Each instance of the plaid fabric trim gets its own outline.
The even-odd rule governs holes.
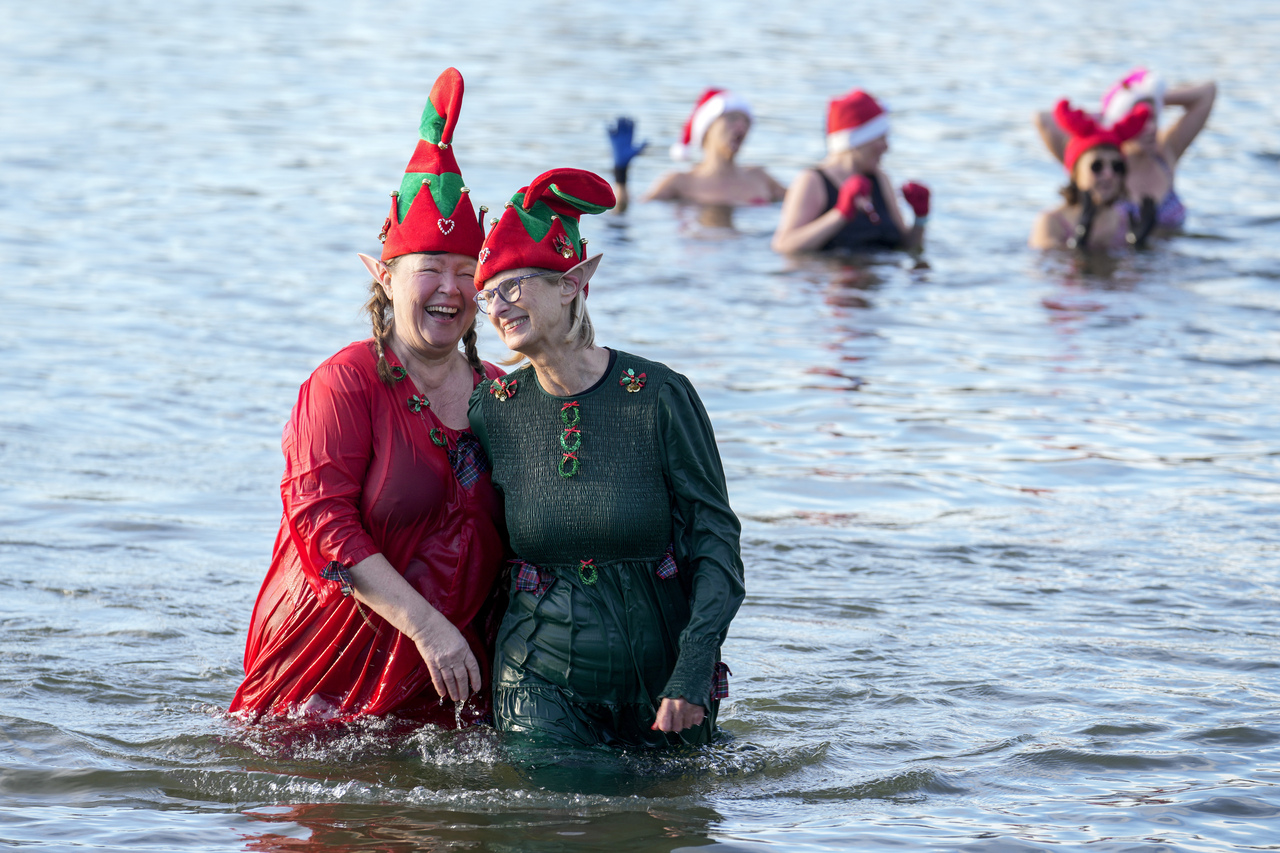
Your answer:
[[[665,580],[674,577],[678,574],[678,568],[674,556],[674,544],[668,546],[663,558],[657,568],[656,573],[658,577]]]
[[[544,578],[537,566],[519,559],[508,560],[516,569],[516,591],[532,592],[536,595],[542,595],[551,585],[554,580],[554,576]]]
[[[339,583],[341,588],[341,592],[344,597],[348,597],[354,594],[354,585],[348,568],[336,561],[332,561],[323,568],[320,573],[321,578],[327,580]]]
[[[448,458],[456,478],[464,488],[469,488],[477,482],[481,475],[492,468],[479,440],[470,432],[464,432],[459,435],[455,446],[448,449]]]
[[[728,676],[732,675],[728,666],[723,662],[717,662],[713,676],[712,695],[712,700],[720,700],[728,697],[729,693],[728,684]]]

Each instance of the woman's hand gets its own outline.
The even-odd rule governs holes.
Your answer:
[[[907,182],[901,186],[902,194],[918,220],[928,216],[930,207],[930,190],[925,186],[915,182]]]
[[[677,732],[700,725],[704,721],[706,712],[703,706],[691,703],[681,698],[664,698],[661,702],[655,722],[651,728],[656,731],[671,732]]]
[[[630,117],[620,116],[607,130],[613,152],[615,169],[626,170],[633,158],[643,152],[647,146],[647,141],[640,143],[637,147],[634,143],[634,122]]]
[[[865,212],[870,220],[874,223],[878,222],[879,218],[871,202],[872,186],[870,177],[860,174],[854,174],[844,181],[840,188],[838,196],[834,206],[845,219],[854,219],[860,211]]]
[[[452,701],[459,704],[481,689],[482,681],[478,663],[467,642],[458,629],[435,609],[419,631],[409,635],[415,644],[427,667],[435,690],[442,697],[448,696]]]
[[[375,612],[414,643],[427,667],[433,686],[439,696],[460,703],[482,687],[482,681],[478,663],[468,644],[456,627],[396,571],[380,552],[367,558],[349,569],[356,599],[372,608]]]

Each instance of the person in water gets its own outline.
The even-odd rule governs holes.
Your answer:
[[[1130,114],[1105,129],[1083,111],[1072,109],[1065,99],[1055,107],[1054,116],[1068,141],[1064,150],[1064,165],[1071,179],[1062,191],[1064,205],[1040,214],[1033,228],[1029,243],[1032,248],[1072,248],[1091,251],[1110,251],[1142,243],[1154,222],[1154,206],[1148,203],[1145,218],[1126,198],[1127,163],[1121,146],[1142,131],[1150,116],[1150,107],[1139,103]]]
[[[674,171],[666,174],[643,196],[642,200],[663,200],[705,205],[739,206],[771,203],[782,200],[786,190],[763,167],[738,165],[736,158],[750,129],[753,117],[749,104],[739,95],[723,89],[711,88],[702,94],[683,128],[682,140],[671,147],[671,158],[680,161],[692,160],[700,151],[702,159],[688,171]],[[634,121],[622,116],[608,130],[613,151],[615,186],[619,211],[628,204],[627,173],[631,160],[645,149],[647,143],[634,144]]]
[[[885,108],[867,93],[855,89],[847,95],[830,101],[828,112],[828,156],[813,169],[802,172],[787,190],[778,225],[771,243],[773,250],[783,253],[832,250],[921,249],[930,205],[930,191],[919,183],[907,182],[901,192],[916,216],[910,230],[906,227],[889,179],[879,164],[888,147],[889,116]]]
[[[729,625],[745,596],[738,521],[729,504],[724,473],[709,418],[689,380],[662,364],[596,344],[586,305],[587,292],[602,255],[588,257],[578,224],[582,213],[603,213],[616,199],[605,179],[580,169],[555,169],[536,178],[512,197],[481,249],[476,300],[507,347],[530,364],[478,387],[471,398],[470,423],[493,463],[492,482],[504,499],[506,529],[514,559],[509,604],[498,631],[493,679],[495,720],[499,730],[570,745],[639,747],[706,743],[713,737],[719,701],[727,694],[727,668],[719,658]]]
[[[1129,114],[1138,103],[1146,103],[1152,112],[1148,123],[1138,135],[1124,143],[1123,149],[1129,169],[1126,182],[1128,198],[1140,207],[1148,197],[1155,203],[1157,227],[1166,231],[1181,228],[1185,221],[1186,210],[1174,187],[1175,170],[1179,161],[1206,124],[1216,97],[1216,84],[1212,81],[1166,90],[1164,81],[1145,68],[1137,68],[1112,86],[1103,97],[1100,118],[1103,125],[1110,126]],[[1051,112],[1039,112],[1034,119],[1044,144],[1060,161],[1064,159],[1068,136],[1058,125]],[[1158,126],[1167,106],[1178,106],[1183,110],[1177,119],[1163,129]]]
[[[366,307],[372,322],[373,338],[349,345],[320,364],[302,386],[284,434],[283,516],[272,559],[254,609],[245,650],[245,677],[229,710],[251,721],[266,716],[337,721],[392,712],[451,727],[488,718],[487,676],[499,602],[493,595],[503,563],[498,503],[481,445],[468,429],[467,404],[474,386],[503,372],[477,358],[473,277],[484,236],[451,148],[463,94],[463,79],[450,67],[436,81],[422,115],[420,138],[383,228],[381,260],[360,256],[374,278]]]

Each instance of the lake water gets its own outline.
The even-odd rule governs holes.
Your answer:
[[[456,4],[48,0],[0,5],[0,829],[0,846],[45,851],[769,850],[1198,851],[1280,849],[1280,438],[1280,94],[1280,11],[1274,2],[985,3]],[[743,532],[749,594],[723,651],[735,674],[721,717],[727,740],[701,752],[614,758],[533,779],[490,732],[405,731],[378,721],[338,734],[244,729],[223,713],[240,679],[244,633],[279,519],[280,432],[300,383],[321,359],[368,332],[358,311],[367,281],[354,253],[372,250],[433,78],[451,63],[467,78],[457,152],[475,199],[494,208],[537,172],[563,164],[609,171],[603,124],[625,110],[654,145],[632,170],[639,189],[668,169],[663,153],[704,85],[730,85],[752,100],[758,118],[742,156],[787,181],[822,154],[825,99],[860,84],[894,108],[890,175],[929,183],[935,198],[924,262],[889,254],[856,264],[779,258],[766,248],[778,208],[738,210],[729,229],[661,203],[584,221],[584,233],[606,256],[590,300],[601,342],[667,362],[693,379],[713,417]],[[1177,176],[1190,210],[1187,232],[1143,254],[1095,264],[1024,248],[1033,214],[1053,203],[1062,172],[1041,149],[1028,117],[1063,94],[1085,102],[1138,62],[1178,80],[1217,79],[1219,103]],[[486,328],[481,353],[505,355]]]

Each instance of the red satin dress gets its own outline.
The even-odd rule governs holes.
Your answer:
[[[386,355],[399,379],[390,388],[377,376],[375,343],[370,340],[351,344],[321,364],[303,385],[281,441],[286,463],[281,487],[284,510],[271,564],[253,610],[244,660],[246,674],[229,711],[252,721],[267,715],[319,720],[337,720],[394,712],[451,727],[489,718],[491,657],[498,618],[495,584],[503,564],[499,501],[491,485],[487,459],[470,453],[479,446],[469,431],[452,430],[439,421],[390,351]],[[354,597],[344,595],[341,581],[324,579],[379,552],[438,610],[460,629],[476,657],[485,681],[483,691],[455,713],[453,703],[436,695],[427,669],[414,643]],[[487,379],[504,374],[498,367],[485,363]]]

